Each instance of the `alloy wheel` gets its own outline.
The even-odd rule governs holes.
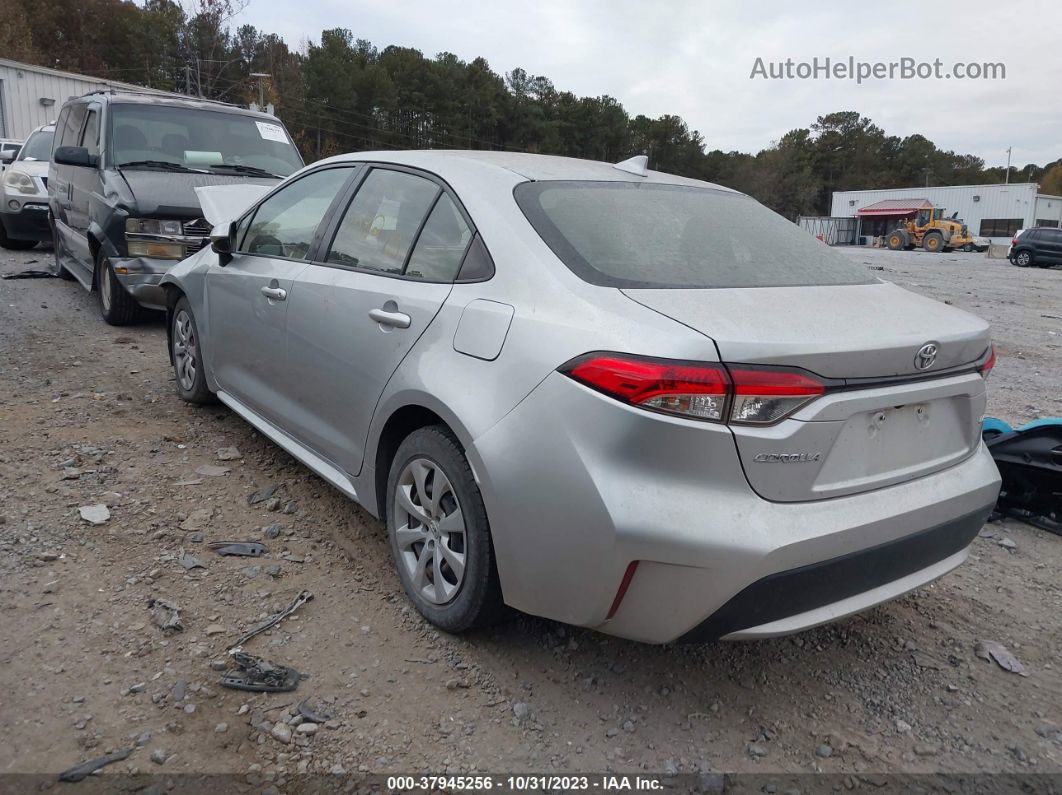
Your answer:
[[[181,388],[186,391],[192,391],[195,385],[198,362],[197,341],[195,335],[195,329],[191,317],[187,311],[180,309],[174,317],[173,336],[173,350],[175,369]]]
[[[107,313],[111,312],[112,294],[112,285],[113,275],[108,264],[104,261],[100,270],[100,283],[98,287],[100,294],[100,298],[103,309]]]
[[[395,534],[401,564],[408,575],[414,591],[427,602],[437,605],[447,604],[456,597],[464,580],[467,544],[465,521],[457,496],[449,479],[438,464],[421,456],[409,462],[399,476],[394,498]]]

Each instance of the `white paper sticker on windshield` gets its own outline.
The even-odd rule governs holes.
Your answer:
[[[284,143],[288,143],[288,139],[283,127],[271,123],[256,121],[257,128],[261,137],[266,140],[278,141]]]

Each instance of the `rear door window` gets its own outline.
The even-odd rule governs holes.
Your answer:
[[[747,196],[726,190],[645,183],[573,181],[522,182],[513,194],[528,220],[561,261],[584,281],[603,286],[641,288],[716,288],[870,284],[875,279],[802,229]]]
[[[239,248],[244,253],[304,260],[309,254],[317,232],[330,206],[351,174],[351,168],[329,168],[310,173],[284,186],[263,201],[256,211]]]
[[[376,168],[369,173],[355,195],[339,225],[325,262],[395,275],[403,274],[407,257],[428,212],[440,191],[439,187],[428,179],[404,172]]]
[[[405,271],[406,276],[426,281],[439,282],[454,281],[461,267],[462,261],[473,233],[449,195],[442,194],[436,203],[422,229]]]

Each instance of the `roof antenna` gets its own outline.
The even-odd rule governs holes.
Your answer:
[[[644,177],[648,176],[648,168],[647,170],[648,158],[646,155],[638,155],[613,165],[614,168],[622,171]]]

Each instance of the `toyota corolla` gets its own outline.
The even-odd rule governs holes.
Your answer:
[[[497,618],[505,607],[647,642],[765,637],[793,632],[868,608],[931,582],[961,563],[996,499],[1000,477],[978,434],[994,355],[986,323],[970,314],[882,282],[751,198],[720,186],[647,170],[641,157],[617,165],[530,154],[420,151],[346,154],[305,168],[227,219],[217,210],[211,244],[167,274],[170,353],[180,397],[193,402],[218,400],[386,523],[398,576],[418,611],[444,631],[465,631]]]

